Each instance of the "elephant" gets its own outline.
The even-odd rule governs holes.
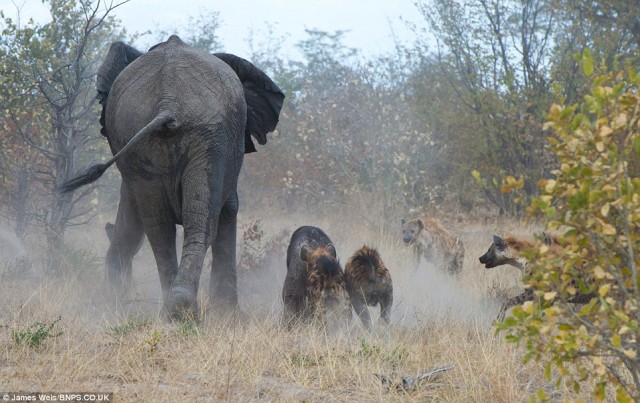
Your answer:
[[[284,100],[284,93],[265,73],[246,60],[228,53],[210,54],[187,45],[175,34],[165,41],[142,53],[122,42],[113,42],[97,74],[96,86],[102,110],[100,121],[113,155],[106,163],[94,165],[60,186],[60,192],[68,192],[95,181],[115,162],[122,178],[119,203],[115,226],[108,229],[110,244],[105,260],[109,282],[122,292],[131,281],[132,260],[146,234],[155,258],[163,294],[163,310],[171,319],[198,318],[197,294],[202,267],[207,250],[211,245],[213,257],[208,301],[224,309],[237,307],[236,232],[238,207],[237,182],[245,153],[256,152],[252,136],[263,146],[267,141],[267,133],[275,130]],[[181,258],[178,264],[176,248],[176,225],[183,225],[184,235]]]

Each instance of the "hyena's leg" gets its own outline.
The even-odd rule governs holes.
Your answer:
[[[392,290],[390,290],[383,294],[380,299],[380,307],[381,321],[388,325],[390,322],[390,315],[393,302],[393,294]]]
[[[463,260],[462,259],[461,260],[459,255],[455,255],[450,258],[448,266],[448,273],[453,276],[456,275],[462,271],[463,264]]]
[[[416,245],[415,249],[414,247],[415,257],[415,263],[414,270],[417,270],[420,264],[421,260],[421,256],[423,252],[421,247],[418,245]]]
[[[462,271],[464,263],[464,247],[460,239],[456,239],[455,244],[456,247],[452,254],[448,256],[448,266],[447,268],[450,275],[456,275]]]
[[[369,311],[366,304],[364,297],[361,293],[355,292],[351,299],[351,304],[357,314],[361,320],[364,326],[368,330],[370,330],[372,326],[372,323]]]
[[[462,271],[464,264],[465,250],[464,245],[461,239],[458,238],[456,244],[457,242],[457,254],[456,258],[457,262],[458,272]]]
[[[567,299],[567,303],[568,302],[576,304],[585,304],[590,302],[592,298],[594,298],[598,295],[594,293],[588,294],[577,293],[577,294],[572,297]]]
[[[534,293],[532,289],[527,289],[520,294],[505,301],[501,307],[498,315],[496,319],[499,323],[503,321],[507,310],[515,306],[522,305],[524,302],[534,300]]]
[[[453,256],[448,259],[447,270],[448,274],[453,276],[457,274],[459,270],[458,262],[456,257],[454,256]]]

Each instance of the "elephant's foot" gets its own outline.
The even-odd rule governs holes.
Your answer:
[[[189,320],[197,320],[198,316],[198,310],[196,297],[192,291],[191,293],[188,289],[181,287],[172,287],[169,291],[165,299],[164,307],[165,311],[171,319],[180,321]]]

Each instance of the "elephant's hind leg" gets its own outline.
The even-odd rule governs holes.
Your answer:
[[[212,184],[208,177],[200,175],[202,168],[195,166],[185,171],[183,183],[182,208],[182,219],[184,231],[184,236],[182,252],[179,268],[165,300],[165,307],[173,319],[194,319],[198,317],[197,295],[202,267],[205,255],[217,230],[217,220],[221,210],[220,194],[217,190],[222,188],[221,184]],[[215,171],[216,167],[210,168]]]
[[[236,260],[236,242],[238,198],[236,193],[224,204],[218,222],[217,233],[212,245],[212,267],[209,292],[211,305],[217,309],[234,309],[238,304]]]
[[[138,215],[134,202],[129,192],[123,182],[121,186],[121,193],[118,211],[115,225],[109,224],[105,227],[110,243],[105,259],[107,274],[111,284],[118,290],[124,294],[127,290],[131,282],[132,266],[132,259],[139,250],[144,239],[144,230],[141,219]]]

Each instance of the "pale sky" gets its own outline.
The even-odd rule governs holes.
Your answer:
[[[413,42],[415,35],[400,18],[424,26],[423,18],[414,4],[414,0],[222,0],[215,1],[198,0],[132,0],[114,10],[114,15],[119,18],[129,33],[162,30],[169,32],[185,26],[189,16],[196,17],[205,11],[219,11],[222,23],[217,33],[224,45],[224,51],[247,57],[250,49],[247,40],[252,29],[255,33],[266,32],[267,24],[271,24],[276,34],[287,36],[284,49],[295,54],[293,44],[304,38],[304,29],[316,29],[332,32],[339,30],[348,30],[344,37],[344,44],[360,50],[366,57],[393,51],[395,41],[406,44]],[[40,0],[0,0],[0,9],[8,16],[15,18],[17,7],[21,9],[20,18],[25,21],[32,17],[37,21],[44,22],[49,12]],[[134,45],[143,50],[155,43],[155,38],[146,37]]]

